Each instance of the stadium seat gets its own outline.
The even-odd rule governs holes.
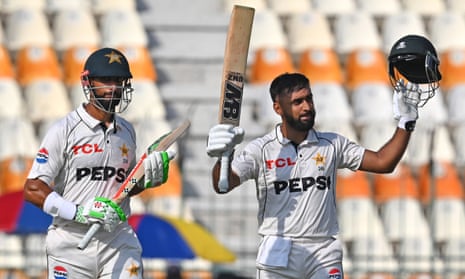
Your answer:
[[[426,29],[422,19],[420,15],[414,11],[406,10],[402,10],[404,11],[387,16],[383,22],[381,29],[381,35],[383,43],[383,48],[386,54],[389,53],[394,43],[403,36],[409,34],[426,35]]]
[[[86,60],[91,53],[97,49],[97,46],[75,46],[67,49],[63,52],[62,57],[62,65],[64,80],[65,85],[71,88],[75,85],[81,85],[81,74],[84,69],[84,65]]]
[[[377,204],[383,204],[390,201],[391,199],[408,198],[419,200],[419,190],[417,182],[410,169],[407,165],[400,163],[395,169],[393,173],[387,174],[372,174],[373,181],[373,185],[374,199]]]
[[[7,234],[0,231],[0,243],[3,243],[0,247],[0,275],[8,275],[1,278],[10,278],[27,279],[28,277],[24,271],[26,264],[25,258],[22,252],[23,247],[22,243],[21,236],[13,234]],[[8,277],[10,276],[18,276],[16,277]]]
[[[372,192],[370,182],[365,172],[359,171],[353,171],[346,169],[339,169],[337,173],[337,178],[336,197],[338,201],[348,198],[365,198],[372,199]]]
[[[268,9],[268,5],[266,0],[223,0],[224,4],[224,12],[228,14],[232,12],[231,11],[234,5],[241,5],[245,6],[252,7],[254,8],[256,12]]]
[[[133,80],[148,80],[153,82],[157,82],[157,75],[156,68],[148,48],[144,46],[138,46],[135,45],[131,46],[124,46],[119,49],[125,54],[125,55],[128,60],[130,67],[131,72],[133,76]]]
[[[268,9],[266,10],[260,10],[255,12],[249,47],[249,57],[248,62],[254,59],[255,53],[257,51],[260,49],[269,48],[287,48],[288,46],[287,38],[284,33],[283,26],[278,15],[274,12]]]
[[[409,279],[432,278],[438,278],[442,273],[444,265],[440,258],[436,256],[430,235],[421,234],[404,239],[400,245],[399,250],[399,268],[405,272],[405,278]]]
[[[14,79],[16,75],[15,73],[15,69],[8,49],[7,49],[5,45],[0,45],[0,78],[9,78]]]
[[[16,67],[18,83],[22,86],[26,86],[39,80],[46,79],[54,79],[61,80],[63,76],[62,69],[58,59],[58,56],[52,46],[32,46],[30,47],[23,48],[16,53]]]
[[[357,87],[351,92],[349,96],[352,106],[354,120],[354,124],[359,127],[360,127],[374,123],[389,123],[393,121],[392,100],[392,90],[390,85],[379,83],[378,84],[374,83],[369,84],[367,83]]]
[[[393,132],[396,128],[397,124],[393,121],[375,121],[370,122],[358,127],[357,128],[359,141],[361,145],[368,149],[375,150],[379,150],[392,136]]]
[[[465,274],[465,266],[463,263],[465,256],[465,240],[463,234],[459,237],[449,241],[445,246],[444,253],[444,270],[448,271],[451,276],[448,278],[457,279],[463,278]]]
[[[445,1],[447,9],[453,11],[463,14],[465,14],[465,2],[461,0],[447,0]]]
[[[351,123],[353,119],[352,110],[349,100],[344,87],[339,83],[333,83],[313,82],[310,74],[310,81],[312,84],[312,92],[314,96],[314,104],[318,115],[316,121],[320,124],[327,124],[331,122],[336,122],[339,126],[343,123]],[[337,110],[334,109],[336,106]]]
[[[24,116],[25,108],[24,102],[21,89],[15,79],[11,78],[0,78],[0,118],[14,118]]]
[[[443,0],[403,0],[404,9],[415,12],[419,14],[424,17],[430,17],[441,13],[445,11],[446,9],[445,4]]]
[[[442,74],[441,87],[446,93],[456,87],[465,85],[465,47],[460,49],[453,49],[445,51],[440,55],[440,63],[439,67]],[[465,86],[461,88],[465,88]]]
[[[5,19],[6,33],[5,31],[6,36],[5,41],[7,48],[11,51],[17,51],[25,47],[38,46],[52,46],[53,42],[53,34],[49,27],[46,15],[42,10],[32,9],[23,9],[23,8],[11,12]]]
[[[135,0],[93,0],[92,11],[97,15],[101,15],[109,11],[116,10],[125,10],[136,11],[137,5],[137,1]]]
[[[272,81],[277,75],[287,72],[295,72],[295,67],[291,56],[289,52],[286,48],[273,48],[269,47],[256,50],[254,57],[254,61],[252,61],[250,67],[249,82],[253,84],[267,83]]]
[[[311,48],[307,50],[302,51],[298,60],[298,67],[299,71],[307,76],[310,80],[311,84],[322,83],[334,83],[343,84],[345,79],[343,71],[339,57],[333,48]]]
[[[6,14],[10,14],[19,10],[28,9],[40,11],[44,11],[47,4],[47,0],[27,1],[29,0],[2,0],[1,5],[2,13]]]
[[[45,10],[48,14],[53,16],[54,15],[62,11],[67,10],[85,10],[92,11],[92,0],[69,0],[65,1],[59,0],[46,0],[46,5]]]
[[[148,47],[148,38],[142,21],[137,12],[130,9],[120,10],[108,9],[100,16],[99,20],[101,43],[104,46],[118,48],[125,46],[141,46]]]
[[[135,123],[141,121],[145,118],[161,119],[165,119],[167,115],[166,109],[161,96],[157,85],[153,81],[147,80],[133,80],[132,84],[134,88],[134,92],[132,95],[132,100],[127,109],[121,115],[125,117],[128,120]]]
[[[436,244],[440,247],[444,247],[448,243],[458,238],[462,238],[465,233],[465,207],[463,199],[455,197],[442,197],[434,200],[431,204],[431,216],[430,225],[432,229],[432,235]]]
[[[345,62],[346,84],[349,89],[353,90],[359,86],[366,84],[383,84],[387,86],[390,86],[389,76],[387,70],[388,66],[386,56],[380,47],[375,49],[358,49],[348,53]]]
[[[331,30],[330,24],[327,18],[321,13],[314,11],[304,11],[291,14],[285,22],[284,20],[284,27],[287,31],[288,47],[289,51],[294,54],[301,54],[302,52],[314,49],[333,49],[334,45],[334,39]]]
[[[68,95],[64,84],[61,80],[53,79],[42,79],[29,83],[24,89],[24,97],[26,102],[27,114],[29,118],[33,123],[38,124],[43,121],[53,120],[64,116],[71,111],[71,104],[68,98]]]
[[[334,22],[334,27],[335,45],[337,53],[344,56],[355,50],[362,48],[375,49],[380,49],[382,46],[381,38],[377,30],[376,24],[373,18],[366,13],[360,12],[352,12],[354,13],[338,15]]]
[[[28,118],[23,117],[19,118],[10,118],[0,119],[0,127],[3,131],[7,131],[9,132],[4,132],[0,138],[0,160],[6,160],[6,159],[18,156],[22,156],[26,158],[32,158],[36,156],[39,145],[32,122]]]
[[[33,161],[35,157],[29,156],[27,157],[19,155],[15,155],[17,156],[7,157],[0,160],[0,195],[22,190]]]
[[[465,19],[462,14],[455,11],[444,11],[444,12],[434,15],[429,23],[429,33],[432,41],[438,53],[442,53],[449,50],[454,49],[465,49],[465,38],[462,36],[457,36],[457,34],[465,33]]]
[[[376,18],[383,19],[387,16],[400,12],[402,7],[401,0],[392,0],[388,1],[380,0],[358,0],[358,8],[362,11],[367,13],[372,16]]]
[[[433,170],[429,169],[432,167],[429,164],[425,164],[419,168],[418,172],[419,192],[421,201],[425,204],[430,204],[432,195],[434,195],[435,199],[452,198],[461,200],[465,198],[463,187],[460,178],[453,161],[435,161],[433,164]]]
[[[378,215],[376,206],[374,204],[371,198],[354,196],[341,199],[339,199],[337,203],[338,211],[338,217],[341,239],[348,244],[353,243],[358,238],[366,238],[383,235],[383,225]]]
[[[307,11],[309,11],[313,8],[311,6],[311,1],[305,0],[282,1],[280,1],[282,0],[268,0],[268,8],[272,10],[280,16],[287,16]]]
[[[367,237],[357,236],[354,240],[352,246],[352,269],[357,271],[362,276],[359,278],[370,278],[395,279],[394,275],[398,270],[399,265],[395,258],[393,249],[384,235],[380,234]]]
[[[96,20],[95,20],[94,16],[90,10],[82,9],[67,9],[58,11],[53,18],[53,26],[52,30],[54,37],[54,47],[57,51],[62,52],[72,47],[89,46],[96,46],[100,45],[100,35]]]
[[[386,237],[393,245],[395,249],[398,249],[398,245],[407,239],[430,234],[430,229],[419,200],[411,197],[399,197],[397,198],[392,198],[380,205],[380,215],[384,228]]]
[[[348,14],[356,11],[357,6],[356,1],[352,0],[313,0],[313,9],[323,14],[328,17],[336,17],[344,14]]]

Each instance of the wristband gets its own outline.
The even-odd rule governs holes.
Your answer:
[[[414,120],[407,120],[402,118],[399,120],[398,127],[400,128],[410,132],[414,130],[415,128],[416,121]]]
[[[60,217],[67,220],[73,220],[76,212],[76,205],[71,202],[66,200],[56,192],[52,191],[46,198],[43,205],[43,211],[49,214],[54,217]]]

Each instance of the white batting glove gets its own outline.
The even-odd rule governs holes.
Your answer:
[[[398,84],[398,88],[401,88],[401,90],[395,90],[393,96],[393,108],[394,118],[399,121],[397,126],[405,130],[414,131],[415,123],[418,118],[418,105],[420,101],[420,93],[417,92],[418,85],[410,83],[404,84],[403,80],[399,80]]]
[[[223,153],[232,151],[236,145],[242,143],[244,136],[244,130],[240,127],[234,126],[230,124],[218,124],[211,128],[209,132],[206,150],[207,154],[211,157],[221,157]]]
[[[144,161],[145,176],[144,187],[146,188],[150,188],[159,186],[167,181],[168,177],[169,166],[169,162],[176,156],[176,152],[172,150],[167,151],[161,151],[159,152],[155,151],[149,154]]]
[[[121,221],[125,221],[127,218],[120,206],[115,203],[107,198],[99,197],[95,197],[94,199],[87,202],[84,206],[80,205],[78,206],[74,220],[80,223],[87,224],[100,223],[105,231],[110,232],[114,230],[114,229]]]

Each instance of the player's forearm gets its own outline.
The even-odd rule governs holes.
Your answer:
[[[218,193],[222,194],[224,193],[219,191],[218,183],[220,175],[221,164],[221,160],[218,160],[213,167],[212,172],[212,181],[214,190]],[[238,176],[231,170],[231,165],[230,163],[232,159],[229,162],[229,167],[228,176],[229,184],[228,182],[229,187],[227,192],[231,191],[234,188],[240,184],[240,180]]]
[[[27,179],[25,184],[24,187],[24,198],[25,200],[30,202],[36,206],[40,208],[42,208],[46,198],[53,191],[47,184],[36,178],[37,179]]]
[[[376,152],[368,150],[365,153],[364,158],[361,165],[359,169],[361,170],[379,173],[389,173],[393,171],[401,159],[405,152],[411,135],[412,133],[400,128],[396,128],[394,134],[390,140]]]

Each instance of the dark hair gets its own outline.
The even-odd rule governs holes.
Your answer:
[[[278,76],[271,82],[270,89],[270,95],[273,102],[275,101],[277,96],[283,94],[288,94],[299,90],[305,88],[309,88],[310,84],[309,80],[305,75],[298,73],[285,73]]]

